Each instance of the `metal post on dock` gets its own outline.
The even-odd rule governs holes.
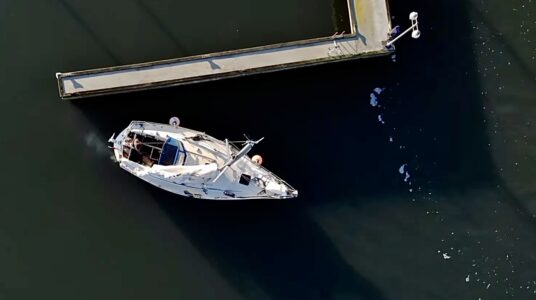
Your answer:
[[[335,51],[337,51],[339,56],[340,54],[341,56],[341,51],[340,46],[337,42],[337,39],[343,37],[345,33],[345,31],[342,31],[340,34],[337,32],[330,37],[332,39],[333,43],[333,47],[328,48],[328,55],[331,56],[331,54]]]
[[[389,47],[393,45],[396,41],[409,32],[412,31],[411,35],[413,39],[417,39],[419,38],[421,33],[418,26],[418,13],[416,12],[411,12],[409,16],[409,18],[412,24],[409,28],[402,33],[386,44],[386,47]]]

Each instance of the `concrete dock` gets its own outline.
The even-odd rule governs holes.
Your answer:
[[[64,99],[69,99],[127,92],[195,83],[268,72],[354,59],[388,54],[392,51],[385,48],[391,26],[387,0],[347,0],[351,31],[350,34],[257,47],[153,62],[82,71],[63,73],[56,73],[60,97]]]

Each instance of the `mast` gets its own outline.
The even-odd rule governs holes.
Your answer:
[[[235,155],[231,154],[231,158],[220,168],[218,169],[219,173],[212,182],[213,183],[217,181],[225,172],[229,167],[235,163],[241,158],[249,153],[253,147],[255,145],[262,141],[264,137],[256,141],[250,140],[248,139],[244,144],[245,146]],[[228,144],[228,142],[226,139],[226,144]]]

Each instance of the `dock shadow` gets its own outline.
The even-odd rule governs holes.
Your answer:
[[[161,16],[159,16],[157,12],[148,4],[143,0],[137,0],[133,2],[135,2],[146,14],[151,20],[155,26],[157,26],[161,33],[163,33],[174,45],[180,55],[183,56],[190,54],[185,50],[185,48],[178,38],[177,39],[173,31],[166,23]]]
[[[358,40],[362,41],[362,42],[366,47],[367,43],[367,39],[366,36],[365,36],[359,32],[357,32],[356,35],[358,39]]]
[[[212,60],[208,60],[208,64],[209,63],[212,70],[218,70],[222,68]]]
[[[84,86],[81,84],[75,79],[70,79],[70,80],[73,85],[75,89],[83,88]]]
[[[98,46],[111,60],[115,65],[119,65],[123,63],[116,54],[112,50],[107,44],[94,29],[92,24],[91,24],[85,20],[74,4],[69,1],[63,0],[57,0],[57,1],[73,19],[91,38]]]

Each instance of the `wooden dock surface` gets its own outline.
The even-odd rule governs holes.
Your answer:
[[[276,71],[299,67],[387,54],[391,52],[384,46],[391,28],[389,13],[386,0],[348,0],[351,28],[352,32],[346,35],[265,46],[161,61],[83,71],[56,74],[61,99],[77,98],[149,89],[201,82],[246,75]]]

